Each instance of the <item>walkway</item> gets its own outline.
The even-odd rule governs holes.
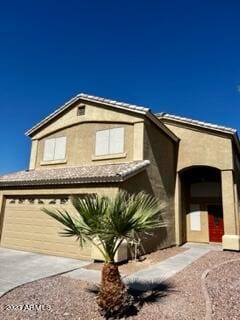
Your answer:
[[[140,289],[144,286],[149,285],[165,281],[177,273],[182,270],[193,262],[201,257],[210,251],[220,250],[220,246],[214,246],[206,244],[196,244],[188,243],[182,247],[187,249],[187,250],[152,266],[143,270],[134,273],[124,278],[124,282],[135,289]],[[101,275],[100,271],[92,270],[87,270],[81,268],[63,275],[71,278],[84,280],[89,282],[98,283],[100,282]]]
[[[214,246],[206,244],[196,244],[188,243],[183,246],[183,248],[187,248],[187,250],[174,256],[169,258],[146,269],[136,272],[125,278],[125,283],[133,287],[140,290],[144,286],[148,285],[150,286],[155,284],[153,283],[158,283],[166,281],[166,280],[182,270],[189,265],[210,251],[216,250],[220,250],[220,246]]]

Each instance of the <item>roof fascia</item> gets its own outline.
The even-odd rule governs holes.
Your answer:
[[[173,140],[176,142],[179,142],[180,140],[170,129],[165,126],[165,124],[160,121],[161,120],[157,118],[153,113],[149,112],[145,115],[156,125],[166,134]]]
[[[111,102],[106,99],[102,99],[102,102],[100,99],[96,99],[92,96],[88,96],[83,94],[79,94],[74,97],[68,101],[62,106],[34,126],[25,133],[27,136],[32,137],[36,131],[38,131],[49,122],[58,116],[63,112],[72,106],[72,104],[78,101],[85,102],[90,102],[99,104],[110,107],[114,109],[117,109],[145,116],[148,118],[172,139],[177,143],[180,139],[169,129],[151,112],[149,108],[145,108],[139,107],[139,109],[136,109],[122,105],[117,105]]]
[[[79,96],[78,95],[74,97],[66,102],[65,104],[58,108],[52,113],[39,122],[31,128],[25,133],[26,136],[30,136],[31,137],[34,133],[34,132],[39,130],[41,127],[45,125],[50,121],[66,110],[68,108],[74,103],[78,101],[79,100]]]
[[[121,106],[119,105],[115,105],[106,101],[102,101],[92,98],[85,97],[80,94],[78,94],[78,95],[68,101],[62,106],[57,109],[52,113],[34,126],[25,133],[26,136],[32,136],[36,130],[37,132],[41,127],[45,125],[67,109],[71,107],[73,103],[78,102],[76,101],[90,102],[100,104],[104,106],[108,106],[115,109],[118,109],[126,111],[135,113],[141,115],[145,115],[147,111],[143,110],[134,109],[130,107]]]
[[[165,120],[166,122],[175,124],[177,127],[177,125],[181,125],[187,127],[201,129],[210,132],[214,132],[223,136],[230,136],[230,137],[235,143],[237,150],[240,156],[240,143],[239,138],[237,132],[237,130],[222,130],[219,128],[210,127],[206,127],[202,125],[195,123],[190,123],[187,121],[177,119],[173,119],[162,116],[158,117],[156,117],[164,122]]]

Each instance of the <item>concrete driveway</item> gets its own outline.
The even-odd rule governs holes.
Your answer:
[[[85,265],[89,264],[89,261],[85,261],[73,259],[51,256],[9,249],[4,248],[0,248],[0,296],[9,290],[13,288],[22,284],[57,274],[70,271],[79,268],[83,267]]]

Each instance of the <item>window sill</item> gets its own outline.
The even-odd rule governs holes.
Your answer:
[[[113,159],[117,159],[126,158],[126,155],[128,154],[124,153],[119,153],[121,154],[116,154],[104,155],[96,156],[92,156],[92,161],[108,160]]]
[[[49,161],[42,161],[40,164],[41,166],[48,165],[63,164],[67,163],[67,160],[53,160]]]

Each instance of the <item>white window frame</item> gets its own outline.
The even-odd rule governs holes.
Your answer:
[[[110,128],[96,131],[95,140],[95,156],[98,157],[110,155],[123,154],[124,152],[125,136],[125,132],[124,127],[118,127],[114,128]],[[122,141],[121,150],[119,150],[115,152],[111,150],[111,132],[112,132],[117,129],[121,129],[121,135]],[[105,147],[106,152],[102,152],[102,154],[98,148],[98,134],[105,134],[105,139],[107,139],[107,144]]]
[[[62,136],[60,137],[45,139],[44,144],[43,157],[43,161],[46,162],[51,161],[62,161],[66,159],[66,147],[67,141],[66,136]],[[56,147],[58,142],[61,140],[59,139],[63,140],[63,147],[64,145],[63,156],[61,157],[57,157],[57,153],[56,152],[58,151]],[[47,152],[46,147],[47,149],[47,143],[49,143],[50,141],[53,145],[52,148],[53,148],[52,152],[52,156],[51,157],[47,157],[46,152]]]

